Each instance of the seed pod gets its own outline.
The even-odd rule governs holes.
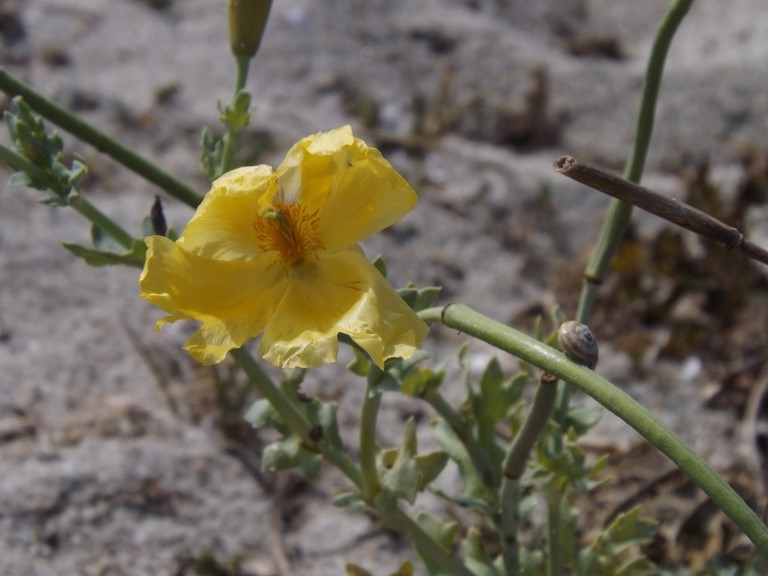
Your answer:
[[[598,344],[591,331],[587,326],[575,321],[567,321],[560,326],[557,336],[558,341],[565,355],[575,362],[587,367],[590,369],[594,369],[598,361]]]

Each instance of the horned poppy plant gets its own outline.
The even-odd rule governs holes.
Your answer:
[[[170,314],[156,324],[191,319],[202,323],[184,347],[201,364],[219,363],[229,351],[262,332],[259,351],[266,360],[279,367],[315,367],[337,360],[338,334],[347,334],[380,368],[389,357],[410,357],[429,330],[365,256],[358,243],[401,219],[418,202],[415,192],[375,148],[354,137],[349,126],[305,138],[292,147],[276,171],[265,165],[235,169],[216,180],[177,241],[160,236],[147,237],[147,259],[139,282],[142,297]]]

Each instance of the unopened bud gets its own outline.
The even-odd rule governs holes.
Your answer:
[[[229,28],[231,48],[234,55],[239,58],[252,58],[257,52],[261,42],[271,6],[273,0],[229,0]]]
[[[162,203],[160,197],[156,195],[155,200],[151,208],[150,215],[150,220],[154,233],[158,235],[165,236],[167,232],[167,225],[163,210]]]

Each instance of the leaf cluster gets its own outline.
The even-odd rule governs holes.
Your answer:
[[[376,463],[381,493],[372,501],[359,489],[348,490],[338,494],[333,503],[351,510],[372,509],[389,527],[397,529],[401,521],[394,512],[400,505],[413,506],[421,493],[429,491],[445,501],[451,509],[467,511],[461,526],[455,512],[447,517],[415,510],[414,522],[447,552],[458,546],[462,551],[466,568],[481,576],[500,576],[504,574],[500,533],[504,459],[529,414],[529,395],[539,379],[532,368],[524,365],[519,373],[507,376],[496,358],[491,359],[479,376],[472,371],[466,346],[457,353],[458,371],[450,376],[446,364],[429,365],[427,352],[418,352],[410,359],[388,361],[376,387],[375,394],[399,393],[430,405],[437,416],[428,425],[439,451],[419,451],[416,421],[411,417],[405,424],[399,445],[378,447]],[[521,574],[530,575],[545,573],[547,528],[537,519],[546,498],[562,507],[557,530],[567,566],[577,575],[638,576],[651,573],[652,563],[633,552],[651,537],[655,525],[631,510],[603,529],[590,545],[580,544],[577,501],[600,483],[599,474],[604,468],[606,459],[590,462],[577,440],[598,422],[601,410],[595,406],[570,407],[565,417],[565,438],[554,420],[548,423],[525,462],[525,472],[518,481],[519,498],[515,511],[521,534],[519,555]],[[259,400],[251,407],[246,418],[255,426],[274,425],[282,437],[265,449],[263,467],[273,470],[297,469],[310,478],[319,473],[320,455],[291,432],[265,400]],[[298,390],[299,381],[287,379],[282,390],[322,433],[324,437],[341,449],[335,404],[303,398]],[[438,294],[436,287],[418,288],[410,285],[399,292],[416,311],[430,307]],[[448,491],[435,483],[451,461],[458,469],[463,484],[458,491]],[[355,357],[348,368],[356,377],[367,378],[372,365],[363,351],[353,346]],[[464,396],[455,408],[446,401],[441,390],[446,381],[459,382]],[[430,574],[445,574],[415,542],[414,547],[424,561]],[[388,272],[382,260],[373,261],[382,274]],[[350,565],[348,573],[365,574],[363,568]]]
[[[20,96],[13,99],[15,112],[6,112],[5,117],[14,150],[20,155],[17,165],[9,180],[9,187],[25,186],[52,192],[51,196],[42,197],[41,202],[50,206],[73,207],[91,220],[91,247],[65,242],[62,246],[92,266],[121,265],[143,267],[147,248],[142,238],[154,234],[162,234],[174,240],[177,236],[174,230],[167,228],[159,199],[156,199],[151,211],[142,221],[139,238],[130,238],[126,233],[116,234],[117,227],[84,199],[81,190],[82,180],[87,173],[87,163],[77,154],[69,167],[63,161],[64,140],[55,132],[48,132],[42,118],[34,112]],[[110,231],[105,225],[98,222],[110,223]]]

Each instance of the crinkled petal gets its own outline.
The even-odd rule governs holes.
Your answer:
[[[287,289],[274,314],[265,328],[260,345],[260,352],[269,363],[285,368],[321,366],[336,360],[338,348],[337,336],[341,333],[346,334],[365,350],[378,366],[382,367],[385,360],[395,357],[409,358],[427,335],[428,328],[399,296],[393,288],[372,265],[358,247],[330,254],[326,253],[315,263],[294,268],[290,273]]]
[[[288,200],[298,197],[309,213],[315,212],[319,215],[320,237],[327,250],[334,251],[351,247],[398,221],[414,207],[418,199],[416,193],[385,159],[377,149],[369,147],[361,140],[354,138],[350,126],[307,137],[293,146],[275,172],[282,193]]]
[[[227,173],[216,180],[189,222],[178,242],[188,252],[207,257],[222,260],[243,260],[258,257],[261,252],[253,226],[260,208],[269,203],[277,189],[272,170],[268,165],[238,168]]]
[[[158,328],[164,323],[184,319],[190,319],[202,322],[201,328],[190,338],[185,347],[195,359],[204,364],[220,362],[229,350],[238,347],[261,331],[275,310],[285,286],[286,276],[282,268],[271,266],[268,257],[246,261],[232,261],[216,260],[189,253],[166,237],[152,236],[145,240],[148,248],[145,266],[139,281],[141,297],[169,313],[167,317],[158,322]]]

